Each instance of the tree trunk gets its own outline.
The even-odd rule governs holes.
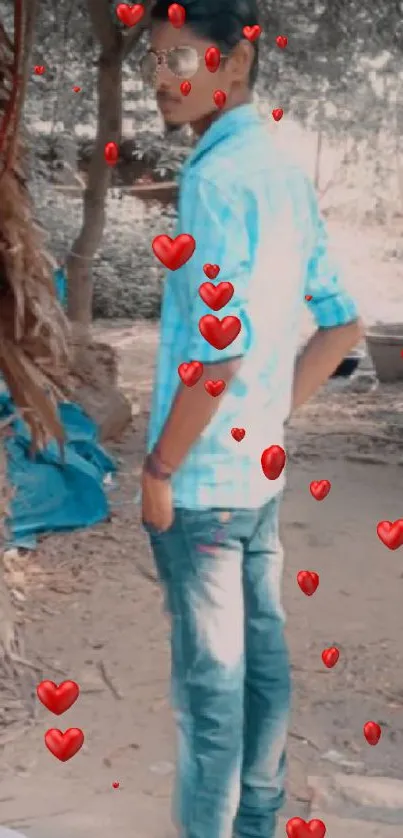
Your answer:
[[[24,59],[23,76],[20,88],[20,98],[21,108],[23,108],[25,96],[28,80],[32,71],[32,54],[35,34],[35,30],[38,8],[38,0],[31,0],[26,10],[25,27],[24,54]]]
[[[98,90],[99,95],[98,128],[93,155],[89,166],[87,186],[84,194],[83,221],[82,229],[74,243],[67,262],[68,286],[68,314],[71,321],[79,327],[79,332],[88,332],[92,319],[92,263],[94,255],[102,240],[105,221],[105,201],[111,178],[111,172],[104,158],[104,148],[107,142],[113,141],[119,144],[121,128],[122,94],[122,47],[120,43],[114,51],[102,51],[99,61]]]
[[[141,23],[124,35],[111,14],[109,0],[86,0],[94,31],[101,45],[98,74],[98,103],[97,134],[88,173],[87,187],[84,194],[82,230],[73,245],[67,260],[68,294],[68,313],[72,326],[72,341],[74,350],[72,372],[76,379],[76,399],[97,422],[102,440],[118,435],[124,430],[131,418],[131,405],[118,389],[117,376],[110,376],[110,365],[112,349],[105,358],[101,346],[91,342],[92,305],[93,299],[92,265],[94,256],[101,243],[105,224],[105,202],[111,179],[111,170],[104,158],[104,149],[107,142],[120,143],[122,116],[122,79],[123,61],[139,39],[146,23],[151,0],[145,0],[146,15]]]
[[[77,339],[85,343],[89,337],[89,331],[92,319],[92,300],[93,296],[92,275],[92,266],[93,258],[102,240],[105,222],[105,203],[107,192],[111,179],[111,171],[104,158],[104,147],[107,142],[119,143],[121,134],[122,110],[122,66],[124,60],[137,43],[148,21],[151,0],[145,0],[144,5],[146,12],[142,22],[123,34],[112,18],[108,0],[86,0],[94,31],[101,45],[101,52],[99,60],[97,134],[92,158],[89,166],[87,186],[84,194],[83,221],[81,232],[74,243],[67,260],[68,290],[68,313]]]

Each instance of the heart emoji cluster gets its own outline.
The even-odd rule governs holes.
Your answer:
[[[152,243],[153,252],[162,264],[171,271],[177,270],[185,265],[192,257],[196,247],[196,242],[190,234],[181,234],[173,239],[166,235],[160,235],[155,237]],[[233,343],[240,333],[242,326],[240,319],[235,316],[226,316],[221,319],[211,314],[206,314],[199,320],[199,331],[208,343],[218,350],[223,350]],[[211,281],[201,283],[199,290],[199,294],[204,303],[212,310],[218,312],[228,304],[234,295],[234,286],[229,282],[220,282],[216,285]],[[178,373],[184,385],[188,387],[193,387],[199,382],[203,374],[203,364],[195,360],[190,362],[183,362],[178,368]],[[219,379],[215,381],[210,379],[204,382],[204,387],[207,393],[215,398],[219,396],[224,392],[226,385],[225,381]],[[220,266],[216,264],[206,263],[203,268],[205,275],[209,280],[216,279],[220,271]]]
[[[49,680],[44,680],[37,687],[37,695],[42,704],[51,712],[56,715],[62,715],[75,703],[79,695],[79,687],[76,682],[69,680],[65,681],[58,685]],[[56,758],[63,762],[70,760],[81,748],[84,742],[84,735],[82,730],[78,728],[68,728],[64,733],[58,729],[52,728],[45,733],[44,739],[47,748]]]

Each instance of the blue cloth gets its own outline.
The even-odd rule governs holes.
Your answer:
[[[97,442],[97,426],[83,411],[79,406],[71,403],[64,403],[59,406],[59,415],[66,434],[66,441],[63,463],[57,443],[52,442],[42,451],[32,456],[30,452],[31,438],[29,429],[19,417],[11,424],[11,435],[4,441],[7,458],[8,479],[14,493],[11,502],[8,524],[10,543],[16,546],[31,548],[35,546],[37,535],[88,527],[106,519],[109,514],[109,506],[103,483],[105,476],[116,471],[115,463]],[[7,392],[0,393],[0,420],[14,415],[14,405]]]
[[[104,477],[117,471],[115,463],[99,444],[97,426],[84,412],[81,407],[72,403],[61,403],[59,407],[59,416],[64,429],[66,439],[63,462],[58,445],[54,441],[33,457],[30,452],[31,436],[28,427],[21,418],[16,418],[11,425],[11,434],[4,444],[7,456],[8,477],[13,493],[8,521],[9,539],[11,545],[34,549],[37,535],[88,527],[105,520],[109,515],[109,506],[104,486]],[[16,411],[12,400],[0,377],[0,420],[16,415]],[[67,278],[64,268],[54,271],[55,289],[60,303],[65,306],[67,299]]]
[[[236,510],[227,515],[215,510],[196,511],[177,509],[172,527],[160,535],[147,526],[160,579],[165,590],[167,607],[171,615],[172,695],[178,726],[178,755],[176,801],[176,817],[185,838],[228,838],[235,817],[235,834],[241,838],[275,838],[276,814],[284,799],[285,752],[290,700],[290,679],[288,654],[284,636],[284,614],[280,600],[283,554],[278,535],[279,497],[259,510]]]
[[[192,509],[215,508],[255,508],[265,503],[283,487],[284,473],[276,482],[265,479],[260,464],[261,452],[271,445],[283,445],[283,427],[290,410],[294,367],[305,295],[313,298],[307,303],[319,327],[327,328],[355,321],[359,315],[354,302],[345,292],[329,252],[325,230],[312,186],[298,169],[283,159],[253,106],[246,105],[223,114],[204,134],[184,167],[180,185],[178,232],[191,234],[196,240],[196,252],[185,266],[167,275],[163,298],[160,343],[149,430],[149,451],[159,438],[179,384],[178,365],[193,360],[212,365],[242,355],[241,369],[223,395],[218,411],[173,478],[174,506]],[[206,262],[220,265],[218,281],[230,281],[236,290],[230,303],[216,315],[220,319],[229,315],[238,317],[243,325],[238,338],[224,350],[214,349],[199,333],[199,318],[213,313],[197,294],[200,284],[207,279],[202,270]],[[231,437],[231,427],[245,427],[246,436],[240,444]],[[209,371],[215,378],[213,365]]]
[[[67,277],[65,269],[60,267],[54,271],[54,283],[57,296],[59,301],[64,308],[67,303]]]

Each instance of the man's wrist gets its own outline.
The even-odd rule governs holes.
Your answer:
[[[169,472],[172,476],[177,469],[177,466],[172,465],[171,461],[165,457],[165,454],[161,450],[159,443],[156,443],[152,451],[152,455],[153,454],[164,471]]]
[[[170,481],[173,471],[167,464],[163,463],[155,450],[154,450],[146,456],[144,464],[144,470],[153,477],[162,481]]]

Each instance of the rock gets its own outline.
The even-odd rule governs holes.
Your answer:
[[[116,387],[111,387],[106,390],[97,389],[84,385],[76,389],[75,394],[76,401],[82,406],[85,411],[97,424],[99,428],[99,438],[101,442],[114,439],[118,439],[127,428],[132,418],[132,414],[131,405],[122,392]]]
[[[364,393],[373,392],[379,388],[379,384],[376,377],[373,373],[369,372],[359,372],[352,378],[350,384],[350,388],[352,392],[360,393]]]
[[[351,770],[361,770],[365,767],[363,761],[354,761],[349,759],[341,753],[334,749],[330,749],[324,753],[321,757],[321,759]]]
[[[117,355],[114,349],[107,344],[98,343],[83,344],[78,341],[74,349],[74,358],[72,368],[72,373],[75,384],[72,397],[98,425],[100,442],[120,437],[132,419],[132,405],[118,387],[118,368]]]
[[[326,835],[330,838],[402,838],[402,827],[398,825],[385,825],[384,823],[370,822],[362,820],[355,820],[344,818],[340,818],[333,815],[325,815],[321,812],[311,811],[309,817],[309,821],[316,818],[324,821],[326,828]]]
[[[344,814],[350,817],[364,818],[385,823],[391,822],[403,825],[403,781],[385,777],[372,777],[356,775],[347,775],[339,773],[331,777],[308,777],[308,786],[312,791],[312,805],[315,809],[337,814]]]

